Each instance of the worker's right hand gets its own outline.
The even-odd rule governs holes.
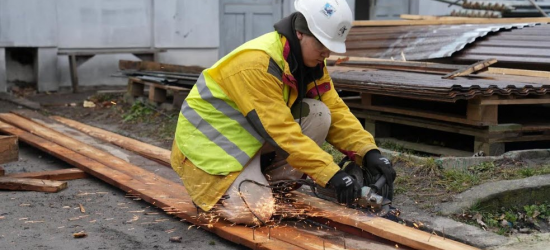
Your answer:
[[[338,202],[346,204],[347,206],[351,206],[360,196],[361,192],[361,185],[357,181],[344,171],[339,171],[330,179],[329,184],[336,190],[337,198]]]

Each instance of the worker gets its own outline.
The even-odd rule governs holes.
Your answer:
[[[171,158],[172,167],[177,172],[196,206],[204,211],[210,211],[234,223],[251,225],[268,221],[276,210],[275,198],[269,185],[284,180],[298,180],[306,175],[322,187],[329,186],[336,190],[338,202],[350,205],[359,197],[362,184],[340,169],[331,156],[320,147],[325,140],[360,165],[370,168],[385,176],[388,184],[392,185],[395,178],[395,172],[389,160],[381,155],[371,134],[363,129],[361,124],[338,95],[325,65],[325,60],[332,52],[341,53],[346,52],[345,41],[352,25],[352,13],[345,0],[296,0],[294,4],[297,11],[276,23],[273,31],[245,43],[228,54],[202,73],[183,104],[179,116]]]

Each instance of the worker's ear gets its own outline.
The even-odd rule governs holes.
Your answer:
[[[299,40],[301,41],[304,35],[302,35],[304,34],[298,31],[296,31],[296,35]]]

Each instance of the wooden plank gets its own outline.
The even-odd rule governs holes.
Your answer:
[[[476,126],[496,125],[496,122],[490,122],[479,120],[472,120],[462,116],[447,114],[442,114],[431,112],[426,112],[418,110],[400,108],[388,107],[374,106],[366,107],[361,104],[349,103],[348,102],[348,106],[354,108],[392,113],[412,116],[433,119],[441,121],[453,122],[458,123]]]
[[[442,77],[442,79],[452,79],[459,76],[464,76],[481,70],[486,68],[491,65],[497,62],[497,59],[493,58],[485,60],[484,60],[465,67],[457,70]]]
[[[378,112],[351,109],[355,116],[362,118],[368,119],[411,126],[424,128],[436,130],[453,133],[456,133],[473,136],[486,137],[488,136],[487,132],[483,129],[471,127],[467,127],[462,125],[429,120],[411,117],[406,117],[398,115],[388,114],[381,114]]]
[[[7,162],[17,161],[19,156],[18,139],[14,136],[9,135],[11,136],[0,135],[0,164],[9,163]]]
[[[351,226],[362,229],[382,238],[389,239],[395,242],[418,249],[465,250],[471,249],[472,250],[477,248],[435,235],[413,228],[382,218],[373,216],[357,210],[347,208],[343,206],[298,192],[292,192],[293,196],[297,201],[296,206],[300,208],[305,208],[314,217],[323,217],[342,224]]]
[[[527,70],[517,69],[501,68],[489,67],[486,72],[492,74],[509,75],[528,76],[537,77],[550,78],[550,71],[545,71]]]
[[[475,123],[479,123],[487,125],[494,125],[498,124],[498,105],[481,105],[474,102],[469,101],[467,107],[467,112],[466,116],[468,121],[471,121]]]
[[[49,171],[22,173],[9,174],[5,177],[18,178],[40,179],[47,180],[57,180],[55,181],[71,180],[87,178],[89,177],[85,172],[77,168],[71,168],[69,169],[65,169]]]
[[[468,17],[448,16],[442,16],[422,15],[402,14],[400,16],[401,19],[412,20],[455,20],[472,19],[470,18],[472,17]],[[483,20],[483,19],[487,20],[488,19],[490,20],[490,18],[472,18],[473,19],[478,19]]]
[[[131,96],[136,97],[144,96],[145,91],[144,90],[145,86],[143,82],[136,78],[134,78],[130,77],[128,81],[127,91]]]
[[[73,94],[78,92],[78,84],[79,86],[78,77],[78,67],[75,55],[70,55],[68,56],[69,62],[69,68],[71,80]]]
[[[446,25],[469,24],[499,24],[522,23],[550,23],[550,18],[540,17],[542,18],[492,18],[484,19],[474,18],[462,19],[440,20],[387,20],[365,21],[354,21],[353,24],[354,27],[379,26],[398,26],[433,25]]]
[[[44,180],[37,179],[19,178],[14,178],[6,176],[0,178],[0,189],[3,190],[26,191],[33,191],[53,193],[58,192],[66,188],[68,183],[60,181]]]
[[[379,137],[375,139],[384,142],[390,142],[394,144],[400,145],[407,149],[410,149],[416,151],[428,153],[437,155],[446,156],[452,156],[469,157],[474,154],[471,152],[443,147],[424,144],[411,142],[400,140],[393,138],[381,138]]]
[[[149,95],[148,97],[150,102],[157,103],[162,103],[166,101],[167,97],[167,90],[163,88],[157,88],[156,85],[152,84],[150,84],[149,87]]]
[[[139,197],[171,214],[219,235],[226,239],[253,249],[322,249],[320,238],[317,242],[308,242],[294,241],[292,238],[274,235],[269,236],[262,230],[257,230],[254,234],[252,228],[235,225],[222,221],[212,220],[206,216],[198,216],[197,210],[182,185],[168,180],[155,174],[128,163],[120,168],[114,164],[102,164],[98,160],[108,163],[114,158],[105,157],[105,153],[92,157],[87,157],[81,154],[94,150],[86,144],[80,143],[79,147],[74,149],[80,153],[67,149],[59,144],[66,144],[73,139],[25,119],[19,118],[11,121],[31,130],[33,134],[29,133],[0,121],[0,131],[17,135],[24,141],[61,159],[110,184]],[[37,136],[38,135],[53,139],[56,143],[51,142]],[[296,230],[293,235],[299,235]],[[340,249],[344,245],[338,245]],[[19,124],[26,121],[26,124]]]
[[[62,49],[58,51],[58,55],[91,56],[99,54],[152,54],[167,51],[163,49],[139,48],[118,48],[114,49]]]
[[[81,123],[76,121],[58,116],[52,116],[51,118],[65,125],[80,131],[93,137],[111,143],[120,147],[137,153],[147,158],[169,167],[171,166],[169,161],[170,157],[170,151],[162,148],[158,147],[114,133],[98,128]]]
[[[385,233],[381,233],[381,235],[380,235],[373,233],[374,234],[387,239],[406,245],[414,247],[419,246],[428,246],[423,243],[411,243],[410,240],[412,239],[403,240],[404,236],[398,234],[403,233],[407,234],[409,233],[406,229],[405,232],[398,232],[394,233],[396,235],[391,235]],[[388,220],[376,218],[377,219],[382,220],[385,222],[380,224],[381,227],[386,227],[388,223],[391,224],[395,224],[399,225],[398,223],[392,222]],[[451,248],[421,248],[424,249],[454,249],[452,243],[453,245],[453,242],[449,240],[451,243]],[[332,205],[335,207],[341,208],[342,207],[338,205],[333,203],[324,201],[326,203],[334,204]],[[165,154],[165,162],[169,162],[169,155]],[[423,232],[419,234],[424,236],[425,237],[429,237],[428,233]],[[311,200],[310,199],[306,199],[301,202],[303,203],[307,203]],[[135,147],[135,150],[139,150],[138,151],[142,149],[142,147]],[[378,231],[380,232],[384,231],[384,229],[379,228]],[[362,218],[363,221],[365,219],[361,216],[356,217],[359,218],[357,219]],[[383,237],[389,235],[391,237],[389,238]],[[371,216],[365,215],[368,218],[372,218]],[[318,209],[325,206],[319,206],[317,209]],[[356,214],[357,212],[358,211],[354,210],[350,210],[355,212]],[[355,224],[346,224],[349,225],[355,226]],[[287,236],[283,237],[287,239]],[[341,221],[336,221],[341,223]],[[422,231],[414,230],[420,232]],[[366,230],[370,232],[372,231]],[[365,228],[360,228],[363,229]],[[464,248],[467,249],[469,248]],[[470,248],[473,249],[475,248]]]
[[[139,61],[119,60],[119,70],[127,70],[150,71],[174,72],[179,73],[196,73],[200,74],[204,68],[196,66],[187,66],[168,64],[161,63],[148,61]]]
[[[550,104],[550,96],[546,95],[542,96],[535,96],[528,98],[524,98],[515,96],[501,97],[498,99],[490,99],[488,98],[479,100],[479,105],[517,105],[540,104]]]
[[[354,61],[350,60],[337,64],[337,66],[344,66],[366,68],[371,68],[389,70],[393,70],[425,73],[442,74],[453,72],[465,66],[464,65],[460,65],[438,64],[422,62],[413,62],[393,61],[389,62],[383,61]]]

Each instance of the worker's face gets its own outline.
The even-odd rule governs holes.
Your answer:
[[[297,31],[297,36],[300,42],[304,64],[308,67],[314,67],[320,64],[323,64],[325,59],[330,56],[330,51],[319,41],[313,36],[308,35],[298,32]]]

